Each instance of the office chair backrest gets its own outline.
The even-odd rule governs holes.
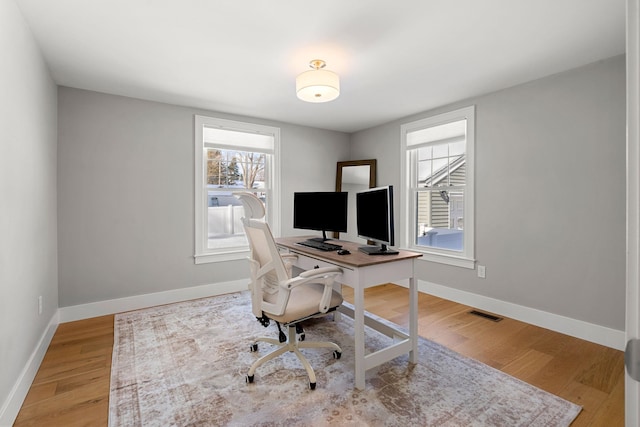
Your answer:
[[[253,193],[240,193],[235,196],[242,202],[245,212],[242,221],[249,244],[251,253],[250,257],[251,279],[250,287],[252,296],[252,306],[254,315],[261,318],[263,310],[278,314],[284,310],[285,301],[279,301],[280,283],[290,279],[268,224],[264,220],[265,211],[263,203]],[[276,310],[272,305],[282,307]]]
[[[257,219],[264,218],[265,214],[265,210],[264,205],[254,194],[250,193],[240,193],[235,196],[242,202],[244,209],[244,217],[250,219]]]

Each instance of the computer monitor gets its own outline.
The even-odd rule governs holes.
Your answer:
[[[379,187],[361,191],[356,193],[356,214],[357,236],[372,241],[380,246],[364,246],[359,248],[360,251],[371,255],[392,255],[399,252],[388,248],[394,244],[394,226],[393,203],[393,186],[389,186]]]
[[[294,197],[293,228],[322,231],[322,237],[316,238],[311,240],[322,242],[328,240],[325,232],[346,232],[348,219],[347,214],[347,192],[295,192]]]

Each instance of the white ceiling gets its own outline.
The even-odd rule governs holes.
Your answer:
[[[352,132],[476,95],[486,93],[624,53],[625,0],[327,0],[321,1],[283,0],[16,0],[44,55],[56,82],[60,85],[335,130]],[[303,103],[295,96],[295,76],[308,69],[309,60],[320,58],[341,77],[341,96],[333,102],[318,104]]]

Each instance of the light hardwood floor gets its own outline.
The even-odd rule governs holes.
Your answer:
[[[506,318],[497,323],[468,313],[472,308],[425,294],[419,294],[419,329],[420,335],[582,406],[582,411],[572,426],[624,426],[624,364],[622,352]],[[81,321],[61,324],[58,328],[14,426],[106,426],[108,421],[108,404],[114,316],[105,316]],[[365,294],[366,310],[405,326],[408,321],[407,289],[389,284],[368,289]],[[352,294],[346,286],[344,290],[345,299],[351,301]]]

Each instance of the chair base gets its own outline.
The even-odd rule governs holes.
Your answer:
[[[257,368],[266,362],[287,352],[294,352],[306,370],[309,378],[309,386],[311,390],[315,389],[316,383],[316,379],[315,372],[306,358],[300,351],[301,348],[330,348],[334,350],[333,357],[340,360],[342,352],[341,348],[335,343],[326,341],[318,342],[301,341],[297,339],[295,323],[288,325],[288,340],[282,343],[278,340],[265,337],[257,338],[255,343],[250,346],[251,351],[257,351],[257,342],[265,342],[277,346],[277,349],[261,357],[253,363],[248,372],[246,379],[247,383],[253,383],[254,379],[254,375]]]

